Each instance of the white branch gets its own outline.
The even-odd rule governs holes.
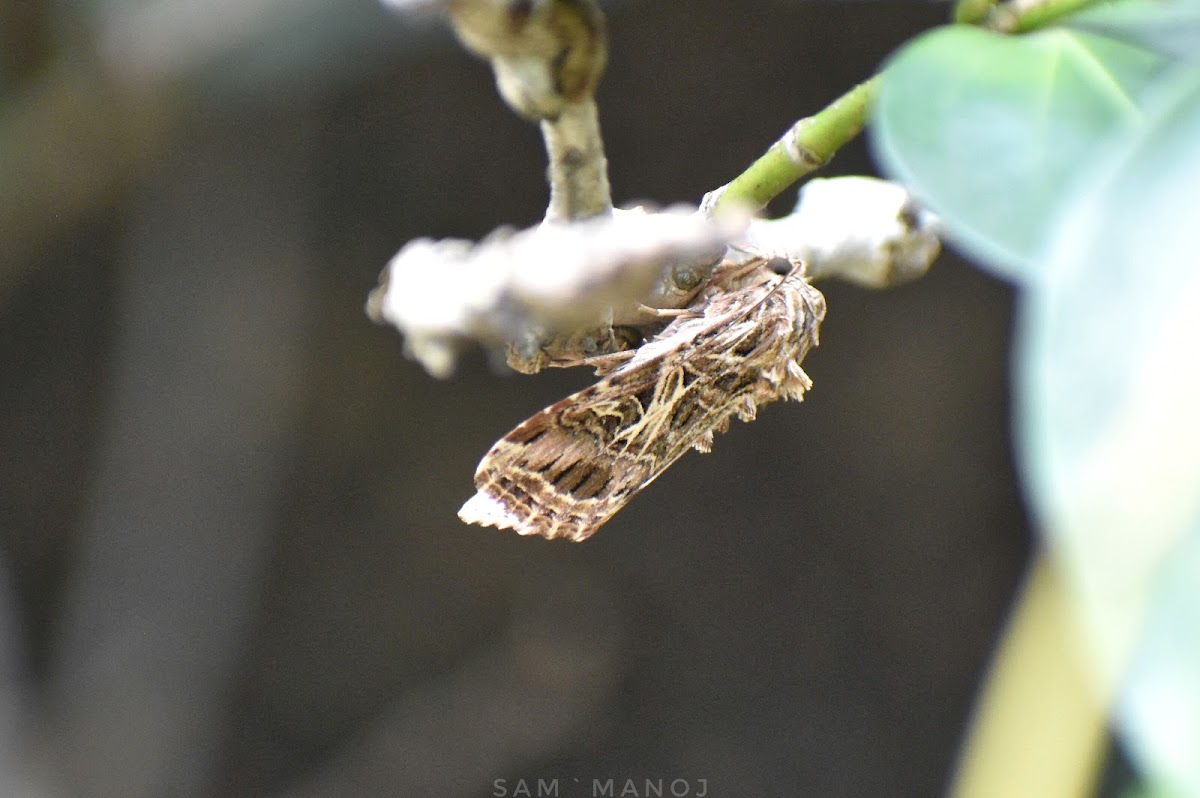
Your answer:
[[[379,286],[368,301],[368,312],[377,320],[391,322],[406,335],[406,351],[437,377],[451,372],[456,351],[463,341],[475,340],[491,346],[517,347],[519,360],[534,360],[537,349],[559,336],[576,334],[611,325],[614,315],[625,319],[639,303],[669,296],[683,304],[695,290],[685,294],[662,285],[675,277],[674,264],[702,259],[714,262],[741,227],[730,221],[715,222],[691,209],[670,209],[657,213],[636,209],[566,224],[546,224],[516,233],[500,232],[475,245],[468,241],[419,239],[406,245],[385,268]],[[540,363],[519,370],[536,371]]]
[[[796,210],[788,216],[772,220],[754,220],[746,234],[746,242],[756,249],[784,254],[805,260],[809,279],[837,277],[871,288],[891,287],[920,277],[927,271],[940,250],[939,234],[940,224],[936,216],[918,206],[902,185],[874,178],[853,176],[811,180],[803,187]]]
[[[527,374],[548,366],[579,365],[586,357],[622,348],[613,325],[649,332],[662,321],[642,310],[686,307],[729,245],[734,258],[739,249],[790,256],[805,261],[810,279],[837,277],[875,288],[900,284],[923,275],[939,252],[937,217],[915,205],[902,186],[873,178],[845,177],[808,182],[795,213],[777,220],[713,219],[687,208],[653,212],[635,209],[568,223],[548,223],[520,232],[500,231],[476,245],[468,241],[419,239],[406,245],[386,267],[367,305],[371,317],[394,324],[405,336],[407,353],[437,377],[451,373],[458,349],[471,340],[505,352],[510,366]]]

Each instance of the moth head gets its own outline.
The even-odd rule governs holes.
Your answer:
[[[786,280],[793,277],[803,277],[805,270],[804,262],[799,259],[781,255],[768,255],[764,254],[749,264],[753,268],[747,275],[747,282],[774,287],[779,285]]]
[[[765,266],[775,274],[782,277],[790,274],[796,266],[790,259],[780,256],[770,257]]]
[[[774,290],[786,281],[803,280],[805,269],[803,261],[783,255],[776,255],[765,253],[752,253],[747,250],[744,256],[732,256],[719,264],[710,283],[705,289],[705,295],[710,299],[731,292],[753,287]]]

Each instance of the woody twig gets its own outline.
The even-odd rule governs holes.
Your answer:
[[[593,95],[608,59],[605,18],[593,0],[449,0],[447,8],[456,33],[467,48],[490,61],[502,99],[524,118],[539,122],[548,154],[551,195],[545,219],[554,223],[611,214],[612,206],[605,154]]]
[[[459,346],[471,340],[501,352],[511,368],[528,374],[546,367],[578,366],[588,359],[634,347],[666,326],[662,310],[686,308],[710,279],[717,262],[768,253],[803,259],[809,278],[839,276],[879,288],[923,274],[937,253],[936,227],[899,186],[866,179],[824,181],[829,187],[810,193],[793,215],[777,222],[750,219],[750,213],[827,159],[860,128],[873,83],[864,84],[813,117],[801,121],[740,177],[707,196],[701,209],[655,211],[613,209],[594,95],[607,58],[606,21],[593,0],[387,0],[396,5],[434,5],[446,10],[463,45],[491,63],[500,95],[520,116],[539,123],[549,160],[550,199],[543,223],[526,231],[497,233],[479,242],[414,240],[389,263],[367,305],[371,318],[392,323],[404,333],[408,353],[439,377],[451,372]]]

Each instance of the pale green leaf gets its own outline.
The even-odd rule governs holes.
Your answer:
[[[1130,750],[1155,783],[1182,794],[1200,795],[1200,515],[1200,101],[1200,72],[1179,72],[1151,98],[1146,128],[1109,154],[1091,181],[1076,187],[1060,221],[1044,241],[1037,261],[1044,264],[1044,278],[1023,297],[1021,346],[1017,350],[1019,451],[1034,510],[1073,578],[1097,649],[1101,677],[1117,683],[1131,662],[1118,718]]]
[[[1161,55],[1195,63],[1200,62],[1200,0],[1123,0],[1119,2],[1098,5],[1070,17],[1063,22],[1073,29],[1105,36],[1155,51]]]
[[[1141,123],[1138,95],[1160,70],[1161,60],[1143,50],[1097,37],[1057,29],[1020,37],[1007,37],[963,25],[930,31],[901,50],[887,66],[873,111],[871,134],[875,153],[890,176],[903,182],[944,220],[950,238],[989,268],[1009,278],[1024,279],[1036,270],[1033,255],[1044,245],[1050,221],[1073,186],[1090,174],[1093,162],[1112,137],[1130,133]]]

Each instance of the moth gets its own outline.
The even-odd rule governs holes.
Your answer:
[[[758,407],[779,399],[801,400],[812,382],[800,366],[806,354],[818,344],[819,325],[825,314],[825,298],[807,282],[802,262],[755,255],[748,260],[724,260],[690,306],[677,314],[658,335],[636,349],[589,360],[603,379],[533,415],[498,441],[480,462],[475,475],[476,494],[458,512],[464,522],[512,529],[520,534],[583,541],[593,533],[688,450],[710,451],[714,433],[726,431],[732,417],[753,421]]]

